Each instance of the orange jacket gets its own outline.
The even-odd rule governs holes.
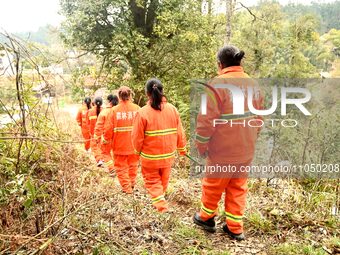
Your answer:
[[[118,105],[112,108],[109,114],[108,119],[109,119],[108,123],[105,127],[105,131],[103,136],[105,141],[112,141],[112,145],[113,153],[117,155],[129,155],[134,154],[133,147],[131,141],[131,134],[133,122],[137,112],[141,108],[135,104],[130,101],[120,101]]]
[[[157,168],[169,167],[173,162],[175,154],[177,149],[182,155],[185,154],[186,139],[178,111],[174,106],[166,102],[164,97],[162,104],[162,109],[161,111],[153,109],[149,103],[138,111],[134,123],[132,133],[132,142],[136,153],[141,155],[142,166],[146,167]]]
[[[246,123],[253,118],[254,120],[250,125],[257,126],[261,125],[255,119],[262,119],[262,118],[251,113],[248,108],[247,99],[245,95],[245,115],[233,115],[232,99],[227,89],[216,89],[222,103],[221,108],[218,107],[218,101],[215,96],[211,91],[207,91],[207,114],[202,116],[201,111],[197,117],[196,136],[196,145],[201,155],[207,152],[209,161],[217,163],[227,163],[240,164],[252,159],[254,155],[255,148],[255,144],[260,128],[256,127],[252,127]],[[257,109],[263,109],[263,97],[258,87],[257,83],[246,74],[241,66],[232,66],[222,70],[219,76],[211,81],[209,85],[218,84],[232,84],[246,91],[250,85],[255,91],[253,99],[253,106]],[[213,122],[216,119],[228,120],[229,124],[221,124],[214,127]],[[244,120],[246,125],[240,124],[230,125],[230,121],[237,123],[243,123]]]
[[[88,123],[87,119],[88,111],[89,111],[87,107],[88,106],[82,105],[79,109],[77,114],[76,119],[78,123],[79,126],[85,129],[88,128]]]
[[[112,108],[112,106],[108,106],[102,110],[99,115],[97,121],[95,125],[94,132],[94,138],[97,139],[102,138],[102,136],[104,132],[104,128],[105,124],[108,119],[108,117]],[[104,139],[103,141],[104,145],[106,142]]]
[[[88,123],[90,131],[91,136],[93,137],[94,135],[94,131],[98,116],[97,115],[97,107],[95,107],[91,108],[88,112]],[[100,113],[102,110],[102,108],[100,108]]]

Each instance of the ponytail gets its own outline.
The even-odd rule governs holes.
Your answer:
[[[97,117],[98,117],[100,113],[100,109],[101,107],[97,105],[96,109],[96,113]]]
[[[161,111],[161,104],[164,96],[163,91],[163,86],[159,80],[155,78],[151,78],[153,79],[148,80],[146,84],[146,92],[147,94],[150,98],[151,102],[151,106],[153,109]]]
[[[110,94],[107,98],[107,99],[112,106],[116,106],[118,104],[119,100],[117,95]]]
[[[245,55],[245,52],[242,50],[241,50],[235,54],[234,57],[235,61],[240,62],[241,62],[241,61]]]
[[[96,106],[96,112],[97,118],[100,112],[101,108],[101,107],[103,103],[103,101],[101,97],[96,97],[98,98],[95,98],[94,102]]]
[[[86,104],[88,111],[91,107],[91,98],[89,97],[85,97],[84,102]]]
[[[120,87],[118,91],[118,95],[121,101],[127,101],[131,99],[132,95],[132,91],[129,87],[125,86],[121,86],[123,87]]]
[[[245,52],[242,50],[240,50],[236,47],[232,45],[227,45],[222,48],[219,51],[217,55],[218,62],[221,63],[222,67],[225,68],[231,66],[240,66],[241,64],[241,62],[245,55]]]
[[[118,96],[116,95],[114,95],[112,101],[111,102],[112,106],[114,106],[118,105],[119,101]]]

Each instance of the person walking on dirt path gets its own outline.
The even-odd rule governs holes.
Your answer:
[[[151,197],[153,206],[160,212],[164,212],[168,211],[168,205],[164,196],[169,182],[171,168],[177,150],[183,156],[186,152],[186,140],[180,117],[178,111],[172,104],[168,103],[163,93],[163,84],[157,79],[154,78],[147,81],[146,86],[146,93],[149,99],[148,103],[138,111],[133,125],[132,136],[132,141],[134,148],[136,154],[141,156],[142,173],[145,186]]]
[[[214,217],[218,214],[218,204],[223,193],[225,193],[225,203],[224,205],[226,221],[223,225],[223,231],[233,239],[240,240],[244,239],[242,218],[245,210],[247,189],[247,175],[241,172],[242,167],[250,165],[254,156],[255,145],[260,129],[258,123],[260,117],[252,114],[245,105],[245,115],[233,115],[233,100],[238,100],[226,89],[215,89],[215,93],[208,93],[206,114],[199,113],[197,120],[196,135],[196,145],[199,152],[202,157],[207,157],[207,166],[212,167],[220,166],[221,167],[227,166],[237,172],[224,173],[226,172],[206,172],[202,182],[202,188],[201,207],[199,212],[195,214],[193,219],[194,223],[202,227],[209,232],[216,232]],[[221,84],[230,84],[242,90],[245,98],[245,102],[247,102],[249,89],[253,91],[252,105],[257,109],[262,109],[263,98],[256,82],[247,75],[241,66],[241,61],[246,54],[235,46],[229,45],[220,49],[217,55],[218,61],[218,76],[210,81],[208,85]],[[213,125],[214,120],[221,119],[224,121],[224,125]],[[252,126],[246,124],[248,120],[252,120]]]
[[[137,111],[141,108],[132,102],[132,90],[126,86],[121,86],[118,91],[119,102],[118,105],[112,108],[108,116],[108,125],[105,126],[105,130],[103,136],[105,141],[111,141],[114,160],[106,160],[110,157],[106,157],[105,164],[110,172],[116,171],[117,176],[123,192],[128,194],[132,193],[135,185],[138,167],[139,156],[134,153],[133,147],[131,141],[131,134],[133,122]]]
[[[79,109],[76,118],[77,121],[79,126],[81,127],[81,131],[82,135],[85,140],[84,146],[85,144],[85,149],[87,152],[90,148],[90,143],[91,139],[89,127],[87,119],[88,112],[91,108],[91,98],[86,96],[81,107]]]
[[[103,137],[104,128],[105,124],[108,120],[108,116],[112,108],[112,107],[117,105],[119,100],[117,95],[110,94],[107,98],[108,103],[107,104],[105,108],[101,111],[96,122],[94,132],[94,140],[99,148],[100,148],[101,154],[100,158],[97,164],[98,167],[100,167],[104,164],[105,160],[103,159],[108,158],[111,160],[111,141],[106,141]]]
[[[89,110],[88,115],[88,123],[90,131],[91,139],[91,150],[94,156],[97,163],[101,160],[101,152],[100,148],[97,143],[94,137],[94,131],[97,120],[99,115],[102,110],[102,107],[103,101],[101,97],[96,97],[94,101],[94,104],[95,106]]]

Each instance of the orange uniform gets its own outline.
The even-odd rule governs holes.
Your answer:
[[[177,109],[172,105],[166,102],[164,97],[161,107],[161,111],[153,109],[149,103],[138,111],[136,117],[133,127],[132,136],[132,140],[135,152],[141,156],[142,172],[146,188],[151,196],[154,205],[160,212],[167,211],[168,207],[167,203],[164,197],[169,181],[171,167],[177,150],[183,155],[185,154],[185,150],[186,142],[185,135]]]
[[[133,122],[137,112],[140,107],[128,100],[126,101],[120,101],[118,105],[112,108],[108,116],[109,121],[109,125],[105,127],[105,131],[103,136],[105,141],[112,141],[112,149],[114,156],[114,162],[105,160],[106,165],[111,172],[115,168],[117,176],[122,188],[123,192],[128,193],[132,193],[135,184],[137,173],[139,157],[134,152],[131,140],[131,134]]]
[[[227,89],[216,89],[222,103],[222,107],[217,106],[217,101],[211,93],[208,97],[207,110],[207,115],[199,114],[197,119],[196,136],[196,145],[201,155],[208,154],[207,165],[212,166],[221,166],[232,165],[238,172],[242,166],[250,165],[254,155],[255,147],[255,143],[260,129],[252,126],[259,126],[257,122],[259,117],[254,115],[248,110],[247,101],[247,90],[250,86],[255,92],[253,98],[253,104],[256,109],[261,109],[263,100],[262,96],[255,81],[251,79],[243,70],[242,66],[231,66],[222,70],[217,78],[212,80],[210,84],[231,84],[243,90],[245,95],[245,115],[233,115],[233,101],[230,94]],[[225,207],[226,223],[230,231],[236,234],[243,233],[243,227],[242,219],[246,202],[247,184],[247,180],[246,175],[240,175],[239,173],[226,175],[215,173],[215,175],[206,176],[202,181],[202,196],[201,200],[202,204],[200,214],[201,219],[205,221],[217,215],[218,203],[221,198],[222,193],[225,192]],[[213,121],[217,119],[228,120],[229,124],[216,125],[214,128]],[[251,127],[247,124],[247,120],[253,120]],[[231,125],[230,122],[239,123]]]
[[[78,124],[81,128],[81,130],[83,137],[85,140],[85,150],[89,150],[90,148],[90,138],[91,140],[90,132],[87,119],[88,111],[88,109],[86,105],[83,105],[79,110],[77,114],[76,121],[77,119]]]
[[[101,151],[101,160],[105,160],[106,159],[107,161],[111,160],[111,153],[110,155],[111,149],[111,141],[106,141],[103,137],[104,129],[105,125],[108,120],[108,117],[112,108],[112,106],[108,106],[102,110],[99,115],[97,121],[95,125],[94,134],[94,139],[99,147]]]
[[[97,143],[97,142],[94,137],[94,132],[96,124],[98,118],[97,113],[97,108],[95,107],[93,108],[91,108],[88,113],[88,122],[91,138],[91,149],[97,162],[101,159],[101,151],[99,146]],[[102,109],[103,108],[100,108],[100,113]]]

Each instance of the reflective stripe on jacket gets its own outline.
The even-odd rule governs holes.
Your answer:
[[[98,108],[95,107],[91,108],[88,112],[88,123],[90,131],[91,136],[93,137],[94,135],[94,131],[96,123],[98,118],[97,113],[97,109]],[[100,113],[102,110],[102,108],[100,108]]]
[[[78,125],[85,129],[88,128],[88,123],[87,119],[88,111],[89,111],[87,107],[88,106],[82,105],[79,109],[77,114],[76,119],[78,123]]]
[[[108,118],[108,116],[112,108],[112,106],[108,106],[102,110],[99,115],[97,121],[95,125],[94,134],[94,138],[96,139],[102,137],[104,131],[104,127],[106,122]],[[105,140],[103,142],[105,145]]]
[[[149,103],[138,111],[134,122],[132,134],[132,140],[135,151],[135,153],[140,154],[143,167],[155,167],[159,168],[171,166],[177,149],[181,154],[185,153],[186,140],[179,114],[176,108],[164,99],[163,99],[161,111],[153,109]]]
[[[133,121],[135,117],[137,112],[141,108],[135,104],[130,101],[120,101],[118,105],[112,108],[108,117],[109,121],[108,125],[106,125],[104,135],[104,139],[108,141],[112,140],[113,153],[117,155],[129,155],[134,154],[134,152],[131,140],[131,136]]]

